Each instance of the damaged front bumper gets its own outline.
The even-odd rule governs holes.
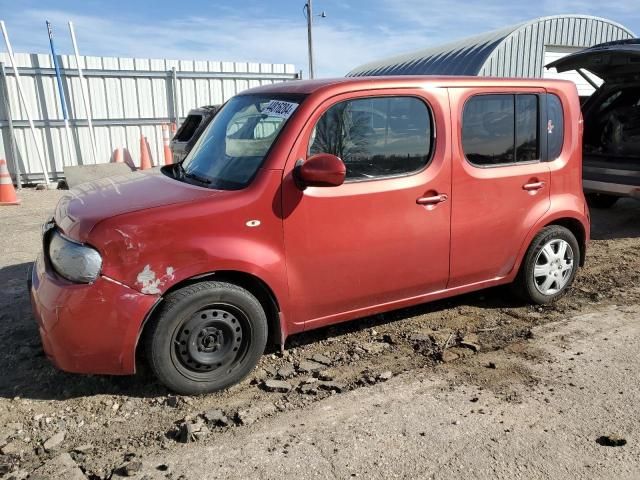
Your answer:
[[[61,278],[51,269],[41,253],[32,268],[29,288],[34,315],[37,321],[45,353],[56,367],[65,371],[79,373],[124,375],[135,373],[135,349],[144,321],[160,297],[155,295],[146,295],[101,275],[93,284],[76,284]]]

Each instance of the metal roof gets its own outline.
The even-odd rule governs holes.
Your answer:
[[[634,34],[624,26],[604,18],[581,15],[558,15],[540,18],[438,46],[369,63],[358,67],[349,72],[346,76],[417,75],[454,75],[524,77],[542,77],[544,50],[545,46],[588,47],[604,42],[633,38]]]

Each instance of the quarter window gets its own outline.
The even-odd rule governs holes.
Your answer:
[[[428,163],[432,146],[431,112],[424,102],[414,97],[378,97],[352,100],[341,102],[331,107],[324,113],[315,126],[310,139],[308,150],[309,155],[320,153],[330,153],[342,159],[347,169],[346,180],[362,180],[407,174],[420,170]]]
[[[547,125],[548,157],[549,160],[554,160],[561,154],[564,138],[564,116],[561,102],[558,96],[551,94],[547,94],[547,114],[548,118]]]
[[[538,96],[533,94],[513,95],[498,94],[500,95],[482,95],[471,98],[465,106],[463,115],[462,134],[463,150],[468,160],[474,165],[485,166],[509,164],[513,163],[534,161],[540,158],[539,135],[539,113]]]

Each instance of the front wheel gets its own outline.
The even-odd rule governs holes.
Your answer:
[[[514,292],[528,302],[539,304],[547,304],[555,300],[564,294],[573,282],[580,262],[580,251],[578,243],[572,232],[563,226],[551,225],[541,230],[534,238],[527,252],[519,273],[513,285]]]
[[[260,302],[247,290],[229,283],[207,281],[185,287],[168,295],[158,314],[154,318],[145,333],[146,352],[152,370],[161,382],[175,392],[188,395],[208,393],[226,388],[240,381],[253,370],[264,350],[267,338],[267,319]]]

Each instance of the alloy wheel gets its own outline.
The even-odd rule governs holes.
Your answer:
[[[535,286],[540,293],[547,296],[554,295],[561,291],[567,284],[571,278],[574,267],[574,253],[572,248],[568,242],[562,239],[556,238],[546,243],[537,256],[533,272]]]

